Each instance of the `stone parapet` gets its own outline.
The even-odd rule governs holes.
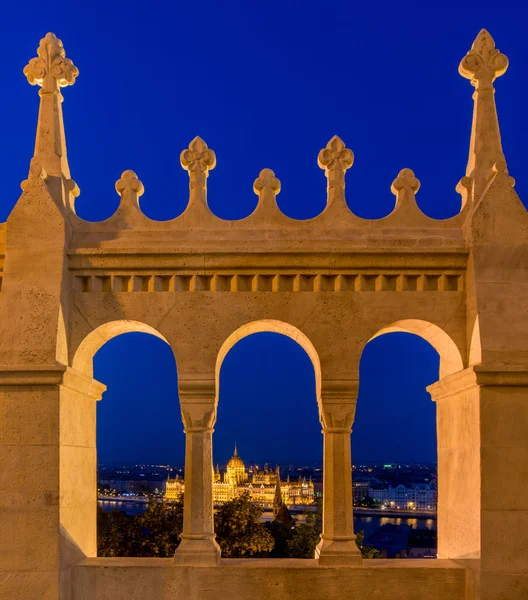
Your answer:
[[[218,567],[175,567],[170,559],[88,559],[72,568],[72,600],[107,600],[118,597],[169,599],[176,598],[198,598],[202,600],[217,600],[223,598],[262,600],[298,600],[308,597],[312,600],[337,600],[367,596],[381,600],[465,600],[466,570],[449,560],[365,560],[362,567],[320,567],[315,560],[285,559],[254,559],[236,560],[222,559]]]

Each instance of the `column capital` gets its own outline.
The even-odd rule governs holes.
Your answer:
[[[348,402],[349,403],[355,403],[357,399],[359,387],[359,380],[355,379],[324,379],[323,377],[321,387],[321,398],[323,402],[328,404]]]
[[[358,380],[327,380],[323,379],[321,389],[321,399],[320,420],[323,427],[323,433],[343,433],[350,434],[355,415],[359,383]]]
[[[182,402],[210,402],[214,403],[216,400],[216,383],[214,375],[210,377],[199,375],[192,377],[187,377],[184,375],[180,375],[178,383],[179,395]]]
[[[216,385],[214,377],[204,377],[200,376],[191,378],[183,376],[179,377],[179,393],[182,417],[186,433],[213,432],[213,428],[216,420]]]

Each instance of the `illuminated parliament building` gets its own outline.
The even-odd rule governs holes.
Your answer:
[[[273,507],[276,490],[279,483],[282,500],[287,506],[306,506],[314,503],[314,487],[311,479],[301,478],[294,482],[288,477],[285,482],[280,480],[280,472],[278,467],[274,470],[270,470],[266,464],[262,472],[255,468],[247,470],[235,446],[234,453],[227,465],[223,478],[218,465],[214,471],[213,484],[213,501],[215,505],[222,504],[238,496],[244,492],[249,492],[252,500],[259,503],[265,507]],[[173,479],[169,477],[166,483],[165,499],[172,500],[177,499],[185,487],[184,480],[177,477]]]

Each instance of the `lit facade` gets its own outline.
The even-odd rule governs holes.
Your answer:
[[[213,501],[215,505],[222,504],[240,495],[245,492],[249,493],[253,501],[261,504],[265,507],[273,507],[278,479],[283,502],[288,506],[305,506],[314,504],[314,486],[311,479],[301,478],[293,483],[289,477],[285,481],[281,481],[278,467],[274,472],[266,466],[262,472],[255,469],[251,472],[247,470],[235,447],[234,453],[227,465],[223,477],[218,466],[214,472],[213,481]],[[177,499],[185,489],[184,480],[177,477],[173,480],[169,478],[166,484],[165,499],[172,500]]]
[[[388,508],[406,510],[431,511],[436,510],[437,500],[437,490],[435,486],[431,484],[420,483],[422,484],[413,484],[410,488],[402,484],[394,487],[392,485],[387,488],[370,488],[368,495],[383,506]]]

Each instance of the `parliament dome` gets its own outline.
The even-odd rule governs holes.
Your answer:
[[[245,468],[245,466],[237,451],[237,447],[235,445],[234,453],[232,457],[229,461],[227,465],[228,468]]]

